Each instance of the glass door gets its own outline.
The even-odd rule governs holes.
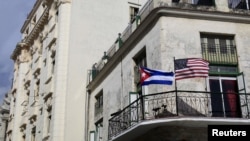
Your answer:
[[[239,102],[238,87],[236,78],[232,77],[210,77],[209,80],[209,84],[211,95],[211,100],[212,116],[215,117],[241,117],[241,111]]]

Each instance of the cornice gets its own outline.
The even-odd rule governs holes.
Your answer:
[[[23,39],[26,40],[24,41],[31,45],[32,43],[33,45],[33,42],[38,36],[40,32],[44,27],[44,26],[48,20],[49,12],[49,8],[46,8],[41,16],[34,27],[33,28],[31,32],[30,32],[28,36],[27,34],[27,38]]]
[[[41,16],[32,30],[26,38],[21,41],[22,42],[17,43],[16,47],[13,52],[11,56],[11,59],[16,60],[18,55],[20,55],[21,51],[23,48],[27,48],[27,49],[32,45],[34,41],[38,36],[40,32],[41,31],[48,20],[49,10],[49,8],[46,8]]]
[[[36,1],[31,11],[28,15],[27,18],[24,23],[21,29],[21,33],[23,33],[31,20],[34,15],[41,4],[44,0],[36,0]]]

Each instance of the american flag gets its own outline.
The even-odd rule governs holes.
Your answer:
[[[180,59],[174,60],[175,72],[175,80],[186,79],[186,78],[201,77],[207,77],[209,72],[209,63],[207,61],[200,58],[188,58],[186,59]]]

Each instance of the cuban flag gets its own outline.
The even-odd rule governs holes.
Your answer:
[[[172,85],[173,83],[174,77],[174,73],[172,72],[167,72],[160,70],[154,70],[144,67],[140,67],[140,71],[141,77],[140,82],[142,86],[144,85],[157,84]]]

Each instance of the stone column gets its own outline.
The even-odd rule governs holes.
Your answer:
[[[61,3],[59,8],[58,21],[58,36],[56,50],[56,58],[54,76],[54,92],[52,96],[53,97],[52,108],[52,118],[51,137],[51,141],[64,141],[65,139],[65,114],[66,114],[65,110],[67,90],[67,84],[68,66],[68,62],[69,38],[70,24],[71,8],[71,4],[70,0],[62,0],[60,1]]]
[[[12,140],[15,141],[19,141],[21,136],[20,127],[22,117],[23,107],[21,105],[24,100],[25,96],[24,91],[25,93],[23,82],[25,75],[28,70],[29,66],[29,60],[28,45],[24,43],[18,43],[16,49],[16,58],[15,63],[17,63],[19,69],[17,70],[16,83],[16,97],[14,113],[14,117],[13,121],[14,123],[14,127],[12,133]]]

